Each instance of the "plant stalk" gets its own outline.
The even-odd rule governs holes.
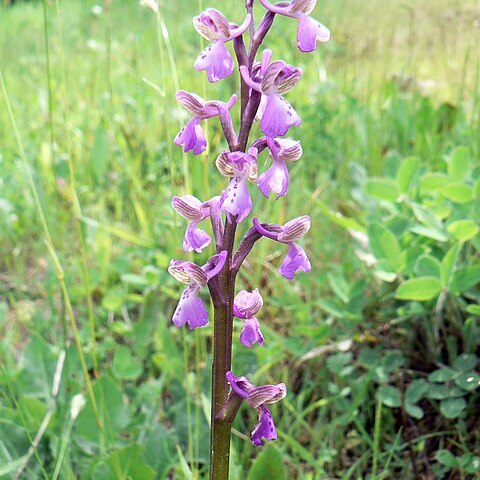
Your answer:
[[[228,400],[229,387],[226,378],[226,374],[231,368],[233,320],[234,284],[234,278],[230,271],[236,228],[236,219],[232,217],[230,222],[226,222],[225,231],[222,248],[228,252],[224,267],[218,277],[220,290],[223,294],[225,301],[215,305],[214,320],[214,344],[212,374],[211,440],[210,461],[210,480],[227,480],[229,475],[231,422],[215,418]]]

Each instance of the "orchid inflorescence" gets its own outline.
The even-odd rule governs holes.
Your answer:
[[[209,8],[192,20],[196,31],[211,43],[200,53],[194,64],[195,69],[206,72],[208,80],[213,83],[228,77],[233,73],[235,63],[226,45],[232,41],[241,81],[240,124],[237,134],[230,112],[239,99],[235,94],[226,102],[208,101],[193,93],[182,91],[177,92],[176,99],[192,116],[173,141],[187,152],[192,151],[196,156],[206,150],[207,141],[201,122],[218,116],[228,147],[219,153],[215,163],[219,172],[229,180],[222,194],[205,201],[191,195],[173,196],[172,205],[175,211],[188,221],[183,244],[184,251],[200,253],[212,243],[210,235],[199,227],[200,223],[210,219],[217,252],[202,267],[190,261],[172,260],[168,269],[174,278],[187,285],[173,315],[173,323],[179,327],[187,324],[192,329],[208,324],[208,315],[199,293],[201,288],[208,286],[215,308],[212,423],[227,420],[231,422],[243,400],[258,411],[259,420],[251,435],[253,445],[277,438],[274,423],[267,405],[281,400],[286,394],[285,384],[254,386],[244,377],[236,377],[231,371],[231,341],[233,316],[244,322],[239,341],[248,348],[264,344],[265,340],[256,317],[264,303],[258,288],[251,291],[242,290],[235,295],[235,278],[243,262],[257,241],[264,237],[286,245],[288,249],[279,269],[280,274],[291,281],[297,271],[307,272],[312,268],[309,259],[298,242],[310,229],[310,218],[306,215],[295,218],[280,226],[255,219],[234,252],[236,226],[248,218],[253,208],[248,183],[254,181],[266,199],[273,193],[277,199],[287,194],[289,183],[288,163],[297,161],[303,154],[299,141],[284,137],[292,127],[302,124],[299,115],[284,97],[301,79],[302,71],[281,60],[273,60],[272,50],[264,49],[259,61],[255,61],[258,51],[277,14],[298,20],[297,42],[300,52],[314,51],[318,42],[326,42],[330,36],[329,30],[309,16],[316,4],[316,0],[294,0],[273,5],[265,0],[258,1],[267,11],[256,29],[253,7],[255,0],[246,0],[247,15],[241,24],[232,23],[219,11]],[[270,166],[259,175],[258,157],[266,150],[271,160]],[[256,118],[263,136],[249,144],[249,136]],[[243,37],[248,30],[251,38],[247,49]],[[217,327],[227,334],[227,338],[217,338]],[[215,449],[215,434],[212,434],[212,453]]]

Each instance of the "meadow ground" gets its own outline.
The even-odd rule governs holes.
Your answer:
[[[190,192],[203,199],[224,188],[224,179],[216,172],[214,160],[222,147],[219,125],[214,120],[208,127],[209,149],[201,158],[185,154],[171,142],[186,116],[174,99],[178,87],[211,98],[226,99],[236,87],[236,76],[212,86],[191,66],[203,43],[192,27],[191,17],[207,6],[218,8],[230,18],[242,18],[243,1],[193,0],[161,1],[159,18],[133,1],[114,1],[102,5],[92,1],[23,1],[0,11],[0,478],[14,478],[45,416],[52,418],[26,466],[23,478],[105,479],[200,478],[207,467],[211,326],[191,332],[176,329],[170,321],[180,288],[165,270],[171,258],[186,258],[181,248],[184,226],[170,207],[170,197]],[[323,0],[314,15],[333,31],[332,41],[306,56],[296,51],[294,25],[283,17],[265,42],[274,54],[303,69],[304,78],[288,98],[303,118],[303,127],[297,131],[305,155],[291,169],[291,191],[277,202],[252,192],[254,204],[261,217],[278,223],[308,212],[313,226],[304,244],[314,268],[290,283],[275,273],[283,252],[275,244],[259,242],[238,283],[248,291],[261,285],[265,303],[261,318],[266,346],[249,350],[235,344],[235,368],[261,383],[285,381],[290,393],[274,410],[280,439],[259,453],[245,436],[255,418],[245,409],[236,421],[232,452],[232,478],[362,479],[413,478],[475,478],[479,469],[478,396],[471,388],[459,415],[434,402],[463,399],[460,394],[427,393],[405,404],[404,389],[444,365],[476,375],[476,360],[462,370],[458,357],[478,354],[478,292],[471,281],[462,300],[475,320],[470,321],[447,303],[459,332],[449,329],[443,347],[424,352],[409,334],[416,328],[412,318],[438,317],[440,301],[420,313],[415,303],[406,314],[394,298],[395,283],[407,278],[397,273],[394,284],[383,283],[390,271],[375,274],[356,254],[357,246],[344,227],[363,231],[378,211],[372,202],[388,200],[391,183],[370,183],[371,198],[364,194],[366,180],[386,175],[400,161],[415,155],[422,171],[444,172],[456,147],[462,146],[469,161],[473,194],[468,215],[478,224],[480,132],[480,6],[476,0]],[[467,253],[478,263],[478,234],[459,236],[453,237],[472,242]],[[79,414],[71,405],[72,398],[80,392],[87,402]],[[51,393],[55,369],[63,365],[58,393]],[[429,255],[441,259],[441,248],[429,243]],[[443,200],[470,206],[451,193]],[[98,430],[95,417],[101,417],[106,429]],[[461,388],[460,379],[444,378]],[[389,394],[398,387],[400,400]],[[443,222],[449,216],[434,210]],[[468,217],[462,210],[455,219]]]

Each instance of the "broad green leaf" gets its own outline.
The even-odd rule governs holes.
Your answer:
[[[473,198],[473,193],[472,188],[465,184],[460,182],[452,182],[444,187],[442,191],[444,196],[448,199],[456,203],[462,204],[470,202]]]
[[[155,426],[152,432],[147,436],[143,456],[149,465],[153,467],[158,473],[159,478],[166,478],[166,474],[169,469],[177,463],[175,451],[175,444],[178,440],[175,435],[174,431],[166,429],[163,425],[160,424]]]
[[[422,419],[424,416],[424,412],[422,408],[417,405],[412,404],[410,403],[406,403],[405,409],[407,414],[413,418],[418,419]]]
[[[403,300],[408,300],[427,301],[437,297],[442,288],[438,279],[430,276],[431,277],[421,277],[408,280],[399,286],[396,291],[395,298]]]
[[[418,221],[427,226],[435,230],[443,231],[443,224],[441,220],[437,217],[434,211],[424,206],[417,203],[412,203],[412,209],[414,214]]]
[[[422,379],[417,379],[412,382],[407,388],[405,392],[405,399],[407,403],[411,403],[413,404],[418,402],[425,394],[429,387],[429,383]]]
[[[401,406],[401,397],[400,392],[397,388],[387,385],[389,386],[382,386],[378,389],[377,394],[377,398],[385,405],[391,408],[397,408]]]
[[[459,240],[463,242],[467,241],[477,235],[480,230],[479,228],[473,220],[460,220],[450,224],[447,229],[448,232],[452,234],[452,236]]]
[[[346,307],[344,306],[342,307],[332,300],[328,299],[319,299],[318,302],[319,306],[328,313],[336,317],[340,317],[344,316],[345,312],[344,308]]]
[[[426,227],[427,226],[417,224],[410,229],[411,232],[415,233],[424,237],[429,238],[435,240],[439,242],[444,242],[448,240],[448,236],[440,230],[434,228]]]
[[[370,245],[373,254],[378,260],[385,259],[393,270],[397,272],[403,268],[404,264],[404,259],[396,236],[385,226],[379,223],[375,223],[369,226],[368,233]]]
[[[462,268],[455,271],[452,277],[451,285],[451,289],[455,292],[464,292],[468,290],[473,287],[480,282],[480,266],[472,266],[470,267]]]
[[[455,398],[463,396],[465,394],[463,390],[456,386],[449,386],[444,383],[438,383],[436,384],[430,384],[429,388],[426,394],[427,398],[438,400],[442,400],[450,398]]]
[[[322,213],[328,217],[331,221],[343,228],[349,230],[349,229],[356,230],[362,232],[365,230],[363,226],[358,223],[355,219],[351,218],[345,216],[339,212],[334,211],[329,208],[326,203],[319,199],[316,199],[315,203],[317,204]],[[171,258],[167,257],[167,267],[169,259]]]
[[[116,348],[112,368],[113,372],[119,379],[126,380],[136,380],[142,373],[143,369],[142,364],[139,359],[133,356],[128,348],[124,346],[120,346]]]
[[[247,480],[264,480],[268,479],[283,480],[287,479],[287,472],[283,462],[282,456],[278,450],[271,445],[267,445],[260,453],[254,462],[248,473]]]
[[[453,419],[458,417],[463,411],[467,405],[465,400],[463,397],[449,399],[440,401],[440,410],[443,416],[449,419]]]
[[[475,372],[471,371],[469,372],[463,372],[458,375],[455,379],[455,384],[464,390],[469,391],[473,391],[480,387],[480,375]]]
[[[457,373],[455,370],[449,367],[445,367],[436,370],[429,374],[428,379],[431,382],[440,382],[442,383],[453,379]]]
[[[397,184],[400,192],[404,193],[408,191],[410,186],[415,178],[417,172],[420,166],[420,163],[418,159],[414,157],[409,157],[404,160],[397,171],[396,178]]]
[[[468,148],[463,146],[459,146],[452,153],[447,163],[448,171],[449,178],[457,181],[464,180],[467,175],[469,170],[470,156]]]
[[[348,303],[350,299],[348,294],[349,292],[349,287],[343,275],[337,273],[329,272],[327,275],[328,282],[330,286],[333,291],[344,303]]]
[[[476,355],[464,353],[458,356],[454,361],[453,366],[456,370],[467,371],[474,369],[478,363],[478,359]]]
[[[473,188],[473,192],[475,197],[480,197],[480,176],[476,181]]]
[[[433,192],[441,189],[444,187],[448,180],[446,175],[441,173],[429,173],[424,175],[420,179],[420,191],[422,195],[428,192]]]
[[[386,259],[380,259],[376,264],[374,270],[374,275],[382,281],[390,283],[396,280],[397,276],[393,271],[393,270],[389,263]]]
[[[424,254],[418,258],[414,268],[416,275],[420,277],[425,276],[432,276],[440,279],[440,262],[434,257],[428,254]]]
[[[379,200],[383,200],[393,202],[395,202],[399,196],[399,191],[398,191],[396,183],[390,179],[377,177],[367,180],[365,187],[365,192],[369,195]]]
[[[108,291],[102,300],[102,306],[106,309],[113,312],[118,312],[121,308],[125,300],[125,295],[124,290],[118,287],[114,287]]]
[[[30,395],[39,397],[45,400],[50,400],[54,376],[57,363],[58,355],[53,347],[43,340],[40,336],[34,335],[25,349],[22,356],[21,361],[22,372],[19,377],[19,382],[22,389],[22,395]]]
[[[108,376],[105,375],[95,382],[93,389],[101,422],[108,430],[109,437],[114,438],[128,425],[129,419],[128,407],[124,399],[124,395],[117,382]],[[90,399],[87,396],[87,402],[85,406],[78,416],[74,428],[74,435],[81,438],[80,442],[83,444],[86,441],[97,445],[99,434],[99,429]]]
[[[123,472],[121,478],[136,480],[152,480],[156,478],[156,473],[154,469],[146,463],[143,457],[141,447],[131,443],[130,445],[114,450],[94,467],[92,475],[92,480],[110,480],[115,478],[119,478],[117,471]]]
[[[438,450],[435,455],[436,460],[443,465],[450,469],[456,468],[458,466],[457,463],[456,457],[448,450],[443,449],[445,450]]]
[[[449,287],[453,270],[454,269],[457,257],[461,248],[461,243],[456,243],[447,252],[442,260],[441,265],[441,272],[440,279],[442,287],[446,288]]]
[[[469,305],[466,309],[467,312],[471,314],[480,316],[480,305]]]
[[[464,465],[464,469],[466,473],[479,473],[480,471],[480,457],[478,456],[474,456],[470,454],[464,454],[461,458],[462,464]],[[468,460],[464,457],[469,456]]]

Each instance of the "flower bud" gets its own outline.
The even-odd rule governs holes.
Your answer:
[[[244,290],[240,291],[236,296],[234,302],[234,314],[239,318],[251,318],[257,314],[261,309],[263,305],[263,299],[257,288],[251,292]]]

